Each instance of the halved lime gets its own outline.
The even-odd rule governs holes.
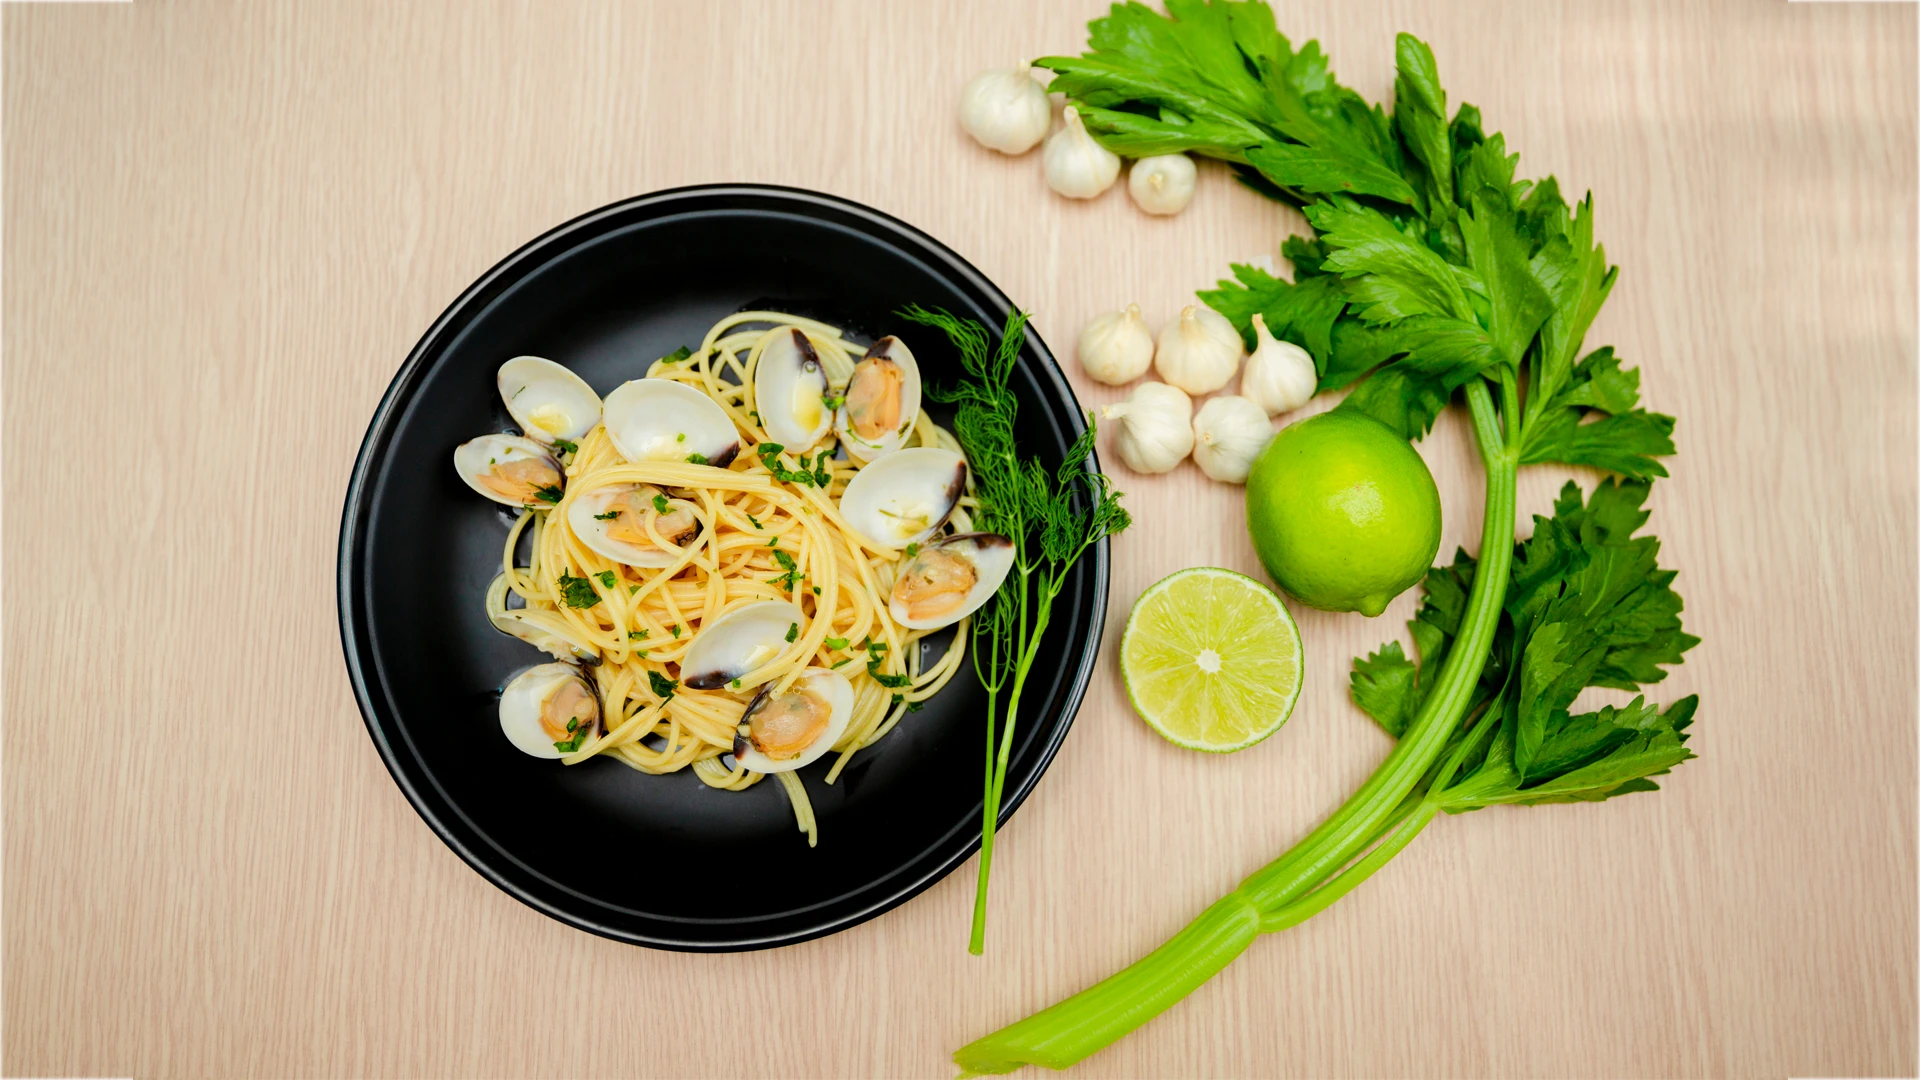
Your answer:
[[[1225,569],[1202,567],[1179,571],[1152,585],[1134,604],[1121,643],[1121,672],[1135,711],[1159,734],[1178,746],[1215,753],[1233,752],[1255,744],[1279,729],[1295,707],[1302,680],[1302,647],[1298,629],[1280,597],[1254,579]]]

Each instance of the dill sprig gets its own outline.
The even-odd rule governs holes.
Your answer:
[[[1009,384],[1024,342],[1027,314],[1012,309],[995,348],[982,323],[912,304],[898,313],[905,319],[941,330],[959,353],[967,378],[949,387],[928,386],[926,393],[934,400],[957,406],[952,428],[968,459],[976,504],[972,517],[975,528],[1008,536],[1015,548],[1014,565],[992,602],[973,618],[973,666],[987,694],[982,843],[969,947],[976,956],[984,949],[986,902],[997,822],[1023,688],[1050,621],[1052,606],[1075,562],[1088,548],[1128,527],[1131,520],[1109,478],[1092,465],[1095,425],[1092,415],[1056,470],[1018,452],[1015,430],[1019,401]]]

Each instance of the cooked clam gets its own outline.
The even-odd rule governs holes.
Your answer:
[[[510,414],[528,437],[550,445],[557,439],[577,442],[586,436],[601,419],[602,404],[598,395],[572,371],[552,361],[532,356],[518,356],[503,363],[497,373],[497,386]]]
[[[806,619],[798,606],[788,601],[760,601],[742,605],[724,613],[702,627],[681,660],[681,681],[690,689],[718,689],[758,668],[780,654],[788,643],[788,635]]]
[[[940,538],[921,548],[901,566],[889,599],[889,613],[896,623],[911,629],[927,630],[947,626],[976,611],[991,598],[1005,579],[1014,561],[1013,545],[1007,537],[989,533],[969,533]]]
[[[578,667],[563,662],[534,666],[513,679],[501,692],[499,714],[502,731],[515,747],[532,757],[555,759],[582,746],[602,733],[602,708],[595,688]]]
[[[707,395],[690,386],[661,378],[644,378],[626,382],[606,396],[604,415],[607,433],[622,456],[629,462],[665,461],[704,464],[725,468],[736,456],[740,445],[737,431],[724,409]]]
[[[836,672],[823,668],[810,668],[783,694],[772,694],[773,683],[762,687],[744,712],[733,746],[734,758],[746,769],[762,773],[786,772],[801,768],[826,754],[844,733],[852,711],[854,697],[851,682]]]
[[[598,488],[578,496],[570,503],[566,518],[571,529],[588,548],[615,562],[638,567],[665,567],[680,557],[679,552],[659,545],[661,541],[681,549],[699,534],[700,523],[690,508],[667,506],[668,495],[655,486],[643,484],[623,484]]]
[[[841,515],[857,532],[885,547],[899,548],[928,539],[948,520],[966,487],[967,465],[961,454],[937,447],[917,447],[899,450],[873,462],[854,475],[838,503]]]
[[[864,463],[899,449],[913,429],[921,404],[921,377],[911,351],[897,338],[889,336],[875,342],[855,368],[835,417],[835,429],[852,459]]]
[[[778,330],[761,352],[753,374],[754,406],[769,440],[782,445],[789,452],[800,453],[812,448],[833,426],[833,415],[824,402],[829,383],[822,362],[803,332],[795,327]]]
[[[556,660],[595,664],[601,662],[598,651],[591,641],[585,639],[557,612],[506,607],[509,585],[505,573],[495,577],[486,595],[485,606],[491,623],[501,632],[524,641],[552,655]]]
[[[564,470],[549,448],[527,438],[493,433],[456,446],[453,462],[463,481],[484,496],[503,505],[549,507],[560,500],[564,484]]]

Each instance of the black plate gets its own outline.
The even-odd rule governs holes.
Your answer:
[[[858,204],[812,192],[748,184],[674,189],[613,204],[554,229],[493,267],[436,321],[405,361],[370,423],[346,496],[338,559],[340,620],[347,665],[368,730],[396,781],[428,824],[475,869],[522,902],[581,929],[637,944],[681,950],[743,950],[797,942],[855,925],[915,896],[978,848],[984,696],[968,664],[947,688],[852,763],[832,788],[821,782],[831,758],[802,771],[820,823],[820,846],[809,850],[778,785],[765,782],[742,794],[708,789],[689,772],[649,777],[609,759],[569,768],[528,758],[509,747],[496,722],[497,689],[517,671],[547,657],[490,627],[481,600],[498,567],[509,516],[465,487],[450,466],[458,442],[511,425],[495,389],[495,367],[516,354],[543,355],[571,367],[603,394],[734,311],[769,307],[820,318],[861,337],[900,333],[933,384],[958,378],[958,359],[943,337],[890,314],[908,302],[944,307],[999,328],[1011,301],[954,252],[908,225]],[[1104,541],[1072,571],[1026,692],[1002,823],[1032,789],[1063,740],[1090,678],[1105,616],[1109,555]],[[1016,375],[1020,444],[1055,466],[1085,425],[1078,404],[1044,342],[1030,333]]]

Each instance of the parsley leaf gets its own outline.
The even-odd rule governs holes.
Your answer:
[[[683,346],[660,358],[659,362],[665,364],[674,364],[686,361],[693,355],[689,347]]]
[[[797,623],[790,623],[789,629],[786,633],[784,640],[789,643],[796,641],[799,633],[799,628]]]
[[[571,576],[563,569],[557,583],[561,593],[561,599],[570,607],[579,609],[592,607],[600,602],[600,597],[587,578]]]
[[[560,487],[552,485],[545,485],[535,489],[535,496],[540,500],[552,504],[558,504],[564,493]]]
[[[617,584],[617,576],[614,571],[601,571],[593,576],[599,580],[603,587],[611,589]]]
[[[594,519],[605,521],[617,519],[621,515],[622,511],[618,509],[614,509],[605,513],[597,514],[593,515]]]
[[[649,686],[653,693],[664,700],[672,698],[679,684],[677,680],[671,679],[657,671],[649,670],[648,675]]]
[[[569,454],[577,453],[578,449],[578,444],[568,440],[556,438],[553,444],[558,451],[562,453]]]
[[[824,640],[824,645],[828,648],[834,650],[843,650],[847,648],[848,644],[848,640],[844,638],[829,637]]]
[[[668,500],[664,494],[656,493],[652,498],[652,504],[656,512],[663,515],[668,512]]]

